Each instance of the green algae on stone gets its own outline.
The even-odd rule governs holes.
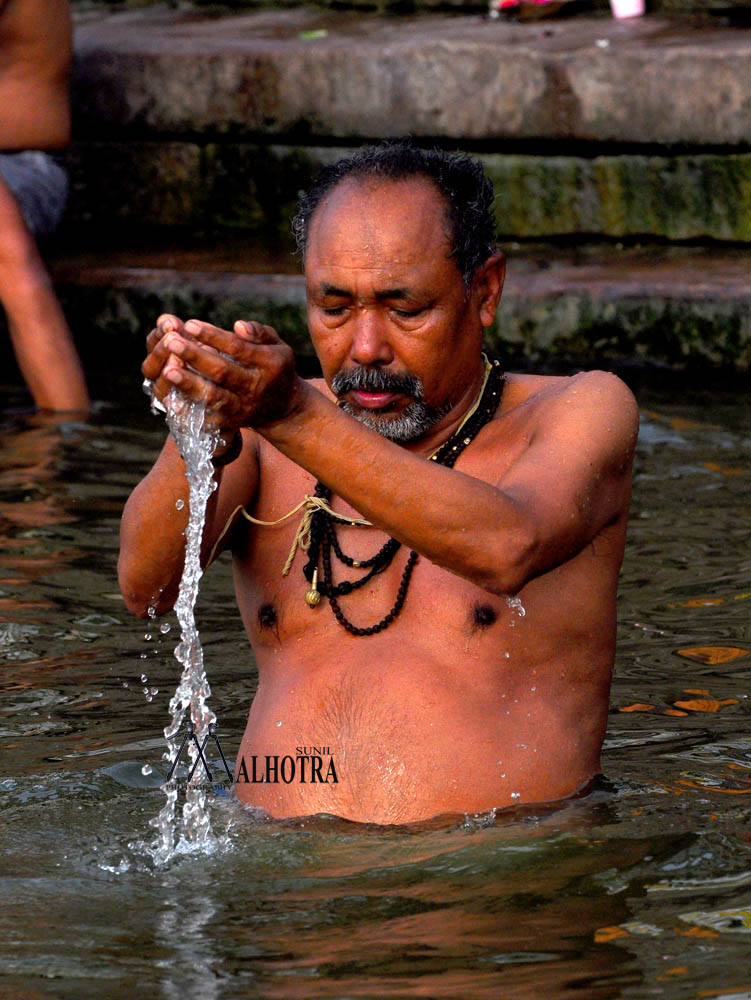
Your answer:
[[[591,158],[542,155],[489,155],[481,157],[496,189],[495,211],[498,229],[503,236],[522,239],[589,234],[611,237],[650,236],[679,241],[708,237],[716,241],[751,242],[751,153],[717,154],[664,156],[622,155]]]

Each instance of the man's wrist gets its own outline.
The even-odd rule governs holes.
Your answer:
[[[269,440],[277,434],[284,436],[291,432],[294,434],[296,425],[300,418],[304,419],[310,402],[311,386],[309,382],[296,375],[291,389],[286,397],[284,411],[265,421],[253,420],[253,429]],[[317,394],[317,390],[311,391]]]

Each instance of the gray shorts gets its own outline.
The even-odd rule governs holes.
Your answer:
[[[39,240],[49,235],[56,229],[62,218],[68,194],[68,181],[67,174],[58,157],[41,151],[21,151],[17,152],[0,152],[0,176],[14,196],[35,239]]]

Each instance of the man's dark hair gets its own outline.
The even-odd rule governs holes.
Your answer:
[[[443,197],[446,204],[453,255],[468,291],[478,267],[497,251],[493,206],[494,195],[493,188],[480,162],[464,154],[452,154],[439,150],[423,150],[415,147],[410,140],[396,140],[361,148],[352,155],[322,169],[308,192],[302,196],[292,227],[298,249],[304,257],[312,218],[320,203],[327,194],[345,179],[400,180],[423,176],[433,182]]]

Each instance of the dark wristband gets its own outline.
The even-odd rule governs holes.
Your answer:
[[[211,461],[215,468],[226,466],[234,461],[240,456],[243,445],[241,432],[237,429],[228,447],[224,452],[217,456],[211,458]]]

